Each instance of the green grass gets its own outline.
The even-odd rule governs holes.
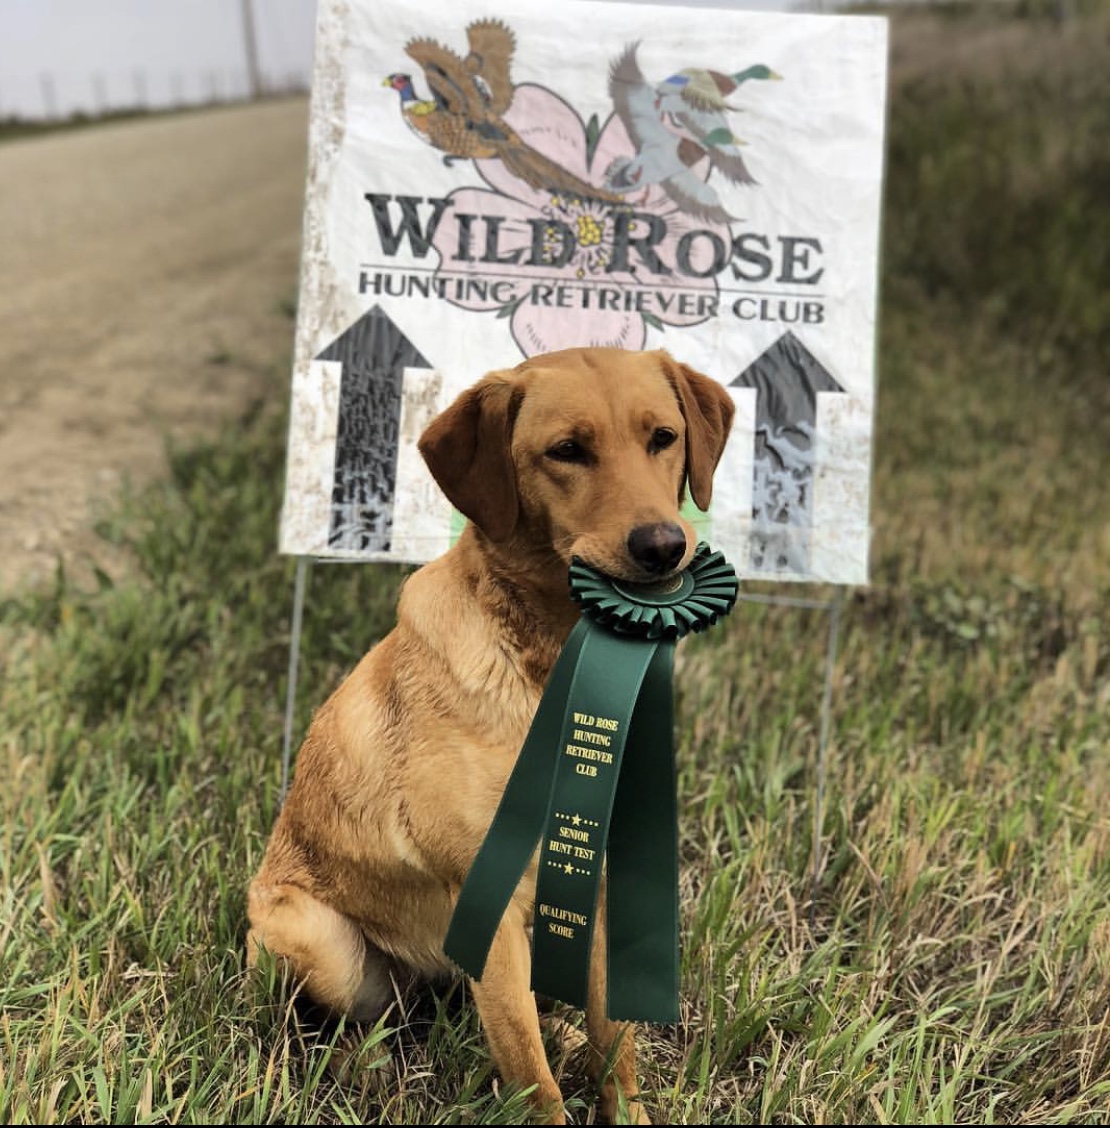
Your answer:
[[[657,1121],[704,1123],[1110,1123],[1110,573],[1105,346],[1107,275],[1104,202],[1105,148],[1076,138],[1104,136],[1110,105],[1093,48],[1032,36],[1030,52],[1068,51],[1067,64],[971,78],[952,72],[899,92],[892,109],[875,490],[874,583],[845,596],[816,900],[811,902],[816,756],[828,621],[825,614],[743,603],[721,627],[687,644],[678,675],[683,931],[682,1022],[644,1032],[641,1056],[647,1106]],[[86,592],[59,575],[54,587],[0,605],[0,1123],[521,1122],[525,1099],[498,1086],[470,1001],[459,984],[436,984],[403,1001],[372,1031],[320,1023],[295,1009],[289,984],[244,975],[245,891],[274,818],[279,782],[293,564],[275,552],[285,433],[281,412],[258,410],[208,445],[173,452],[167,481],[121,498],[101,532],[130,553],[133,578]],[[312,575],[298,698],[298,730],[341,675],[391,623],[400,568],[317,566]],[[550,1040],[570,1112],[581,1122],[595,1111],[582,1059]],[[274,356],[272,402],[287,395],[287,358]],[[989,161],[972,160],[973,140],[1004,133]]]

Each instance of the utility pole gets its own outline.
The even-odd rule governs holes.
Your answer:
[[[250,100],[258,100],[262,93],[262,80],[259,66],[252,0],[242,0],[243,33],[247,64],[249,90]]]
[[[49,120],[57,119],[57,104],[55,83],[53,74],[43,71],[40,75],[40,87],[42,94],[45,116]]]

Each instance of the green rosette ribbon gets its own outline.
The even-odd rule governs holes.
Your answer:
[[[575,559],[570,568],[571,593],[583,611],[554,666],[536,714],[490,828],[462,888],[445,940],[445,953],[473,978],[480,980],[492,940],[515,890],[540,844],[533,926],[532,989],[582,1008],[586,1003],[590,953],[603,861],[607,872],[608,1014],[613,1019],[666,1023],[678,1020],[678,883],[677,804],[673,741],[673,664],[675,643],[690,631],[703,631],[733,609],[738,593],[737,575],[721,554],[702,542],[686,570],[658,583],[634,584],[613,579]]]

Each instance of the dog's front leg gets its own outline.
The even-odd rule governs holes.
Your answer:
[[[632,1023],[612,1021],[607,1015],[607,950],[605,912],[599,910],[595,923],[590,959],[590,968],[586,1016],[590,1050],[589,1070],[600,1088],[599,1096],[602,1116],[608,1123],[618,1123],[621,1097],[626,1102],[628,1121],[634,1124],[651,1124],[640,1101],[637,1077],[634,1028]],[[599,895],[599,905],[605,905],[604,883]]]
[[[530,989],[531,954],[522,914],[511,904],[498,929],[489,952],[481,981],[470,980],[471,986],[494,1061],[504,1082],[523,1088],[537,1086],[529,1098],[549,1124],[565,1124],[562,1096],[546,1058],[534,995]]]

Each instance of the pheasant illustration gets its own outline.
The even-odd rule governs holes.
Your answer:
[[[726,114],[739,108],[729,104],[726,98],[748,79],[780,79],[774,71],[761,64],[733,74],[698,68],[685,68],[653,86],[643,76],[636,57],[637,44],[631,44],[611,66],[609,88],[614,107],[636,149],[635,156],[615,158],[606,169],[604,184],[610,190],[626,193],[651,184],[659,184],[681,210],[697,218],[724,223],[734,218],[725,210],[714,187],[693,168],[706,157],[709,161],[709,170],[736,184],[756,184],[739,151],[744,143],[732,132]]]
[[[447,165],[458,159],[498,159],[515,176],[536,189],[620,204],[621,196],[585,182],[525,142],[504,119],[515,92],[509,72],[515,43],[512,31],[499,20],[474,21],[467,28],[469,52],[465,58],[429,38],[411,39],[405,51],[421,67],[432,97],[424,100],[417,96],[411,75],[398,72],[385,77],[382,84],[398,91],[404,120],[420,138],[443,153]]]

